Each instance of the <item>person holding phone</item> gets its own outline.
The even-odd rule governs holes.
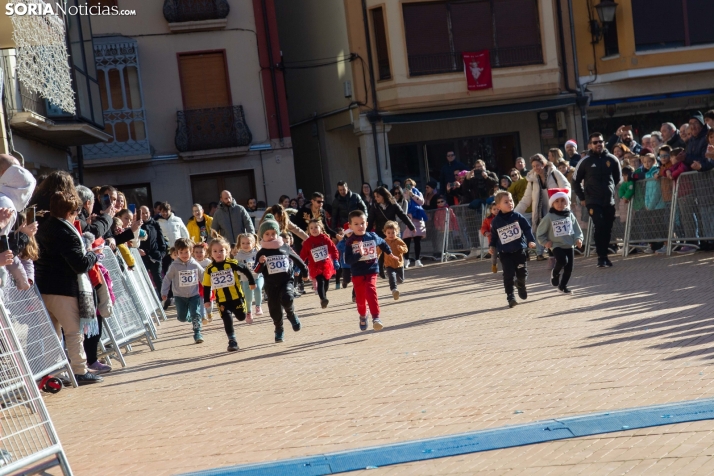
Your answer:
[[[98,215],[92,215],[95,200],[93,192],[86,186],[78,185],[76,190],[82,202],[82,208],[78,216],[82,231],[91,233],[96,237],[104,237],[110,230],[113,222],[114,212],[114,208],[110,207],[100,211]]]
[[[643,147],[635,141],[633,137],[633,125],[622,125],[617,129],[616,133],[611,136],[606,145],[607,150],[611,152],[617,143],[621,143],[628,147],[634,154],[639,155]]]

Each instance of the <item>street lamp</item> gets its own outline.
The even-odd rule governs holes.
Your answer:
[[[611,0],[602,0],[599,4],[594,7],[597,13],[600,22],[594,19],[590,20],[590,26],[593,44],[599,43],[605,32],[607,32],[609,25],[614,21],[618,4]]]

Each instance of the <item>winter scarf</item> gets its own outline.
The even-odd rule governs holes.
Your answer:
[[[84,333],[88,338],[99,334],[98,322],[96,316],[96,310],[94,301],[92,284],[86,272],[77,275],[78,287],[79,291],[77,296],[80,322],[80,332]],[[81,235],[74,225],[65,219],[60,219],[61,222],[75,233],[80,240],[83,254],[87,254],[87,248]]]

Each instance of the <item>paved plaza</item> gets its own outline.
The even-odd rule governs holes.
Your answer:
[[[385,281],[379,283],[384,332],[360,332],[349,289],[329,292],[330,308],[321,310],[317,296],[309,293],[295,301],[304,327],[298,334],[287,328],[285,344],[274,344],[271,319],[266,315],[252,325],[237,325],[240,352],[229,354],[220,318],[208,326],[203,345],[194,345],[190,326],[171,318],[160,326],[155,353],[138,343],[127,357],[128,368],[108,373],[103,384],[46,395],[47,404],[75,474],[164,475],[359,448],[589,413],[714,397],[713,253],[666,256],[639,256],[615,260],[613,269],[597,269],[595,259],[578,258],[571,286],[574,296],[562,296],[549,284],[546,263],[530,261],[529,300],[513,309],[508,309],[500,275],[490,273],[490,262],[455,262],[408,270],[400,301],[393,301]],[[366,470],[368,475],[490,474],[714,474],[714,429],[711,420],[606,434]]]

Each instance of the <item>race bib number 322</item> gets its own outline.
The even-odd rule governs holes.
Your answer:
[[[267,268],[270,275],[280,273],[285,273],[289,272],[290,267],[289,258],[284,255],[274,255],[272,256],[267,256],[266,263]]]
[[[572,223],[570,217],[568,217],[560,220],[556,220],[552,222],[552,226],[554,235],[556,237],[568,236],[572,234]]]
[[[220,289],[235,286],[235,278],[234,273],[232,269],[228,269],[211,273],[211,281],[212,289]]]
[[[521,239],[522,233],[518,221],[497,229],[498,236],[502,244],[505,244]]]

